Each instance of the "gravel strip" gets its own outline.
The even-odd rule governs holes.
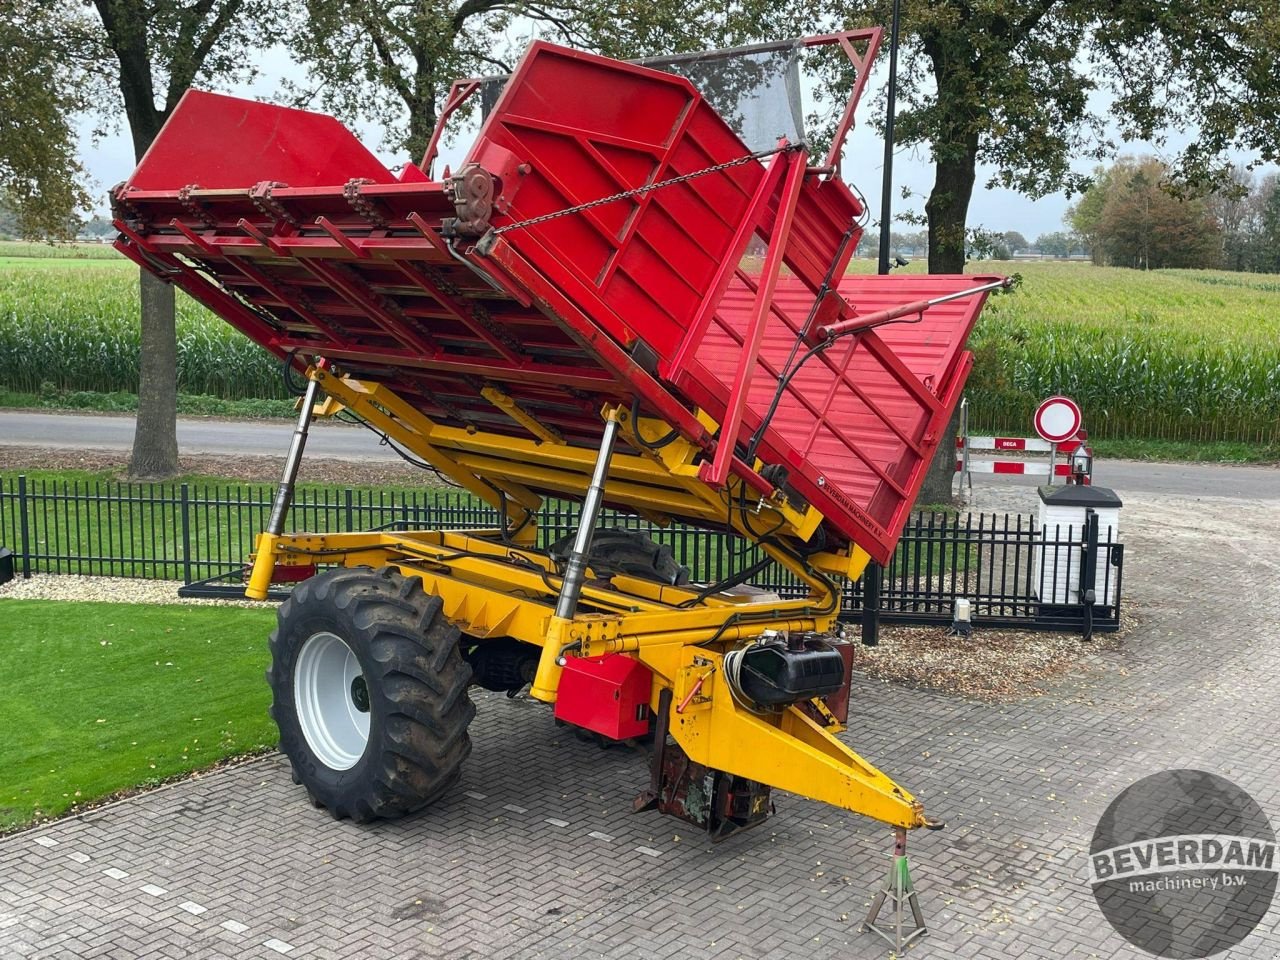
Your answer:
[[[853,669],[876,681],[899,682],[980,699],[1005,701],[1045,695],[1052,683],[1074,672],[1092,673],[1106,668],[1106,655],[1114,651],[1139,619],[1127,610],[1122,612],[1120,630],[1112,633],[1096,633],[1087,643],[1077,634],[975,628],[969,638],[951,635],[946,627],[881,626],[879,644],[875,648],[854,644]]]
[[[271,602],[240,599],[187,599],[178,597],[177,592],[182,583],[177,581],[106,577],[38,574],[26,580],[18,578],[0,587],[0,599],[30,600],[89,601],[103,602],[255,607]]]

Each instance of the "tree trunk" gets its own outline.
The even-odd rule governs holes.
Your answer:
[[[929,274],[962,274],[965,263],[965,235],[968,210],[976,177],[977,136],[973,136],[963,143],[936,146],[935,182],[926,205],[929,233]]]
[[[948,505],[953,502],[953,490],[955,475],[956,450],[955,441],[959,426],[960,412],[958,405],[948,424],[944,427],[940,443],[926,473],[924,481],[916,500],[915,510],[927,506]]]
[[[976,177],[977,142],[975,138],[967,143],[939,154],[949,159],[939,159],[935,168],[935,184],[926,206],[929,225],[929,270],[931,274],[962,273],[965,265],[965,231],[968,207]],[[959,421],[958,408],[942,434],[941,440],[917,498],[917,506],[951,504],[955,473],[955,442]]]
[[[139,405],[129,470],[131,477],[164,478],[177,473],[175,296],[173,287],[142,270],[140,288],[140,331]],[[139,163],[153,142],[182,91],[178,89],[163,109],[157,108],[148,32],[151,28],[150,7],[127,0],[95,0],[109,44],[119,63],[118,81],[136,159]]]
[[[141,343],[137,418],[129,472],[131,477],[152,479],[173,476],[178,470],[178,453],[176,435],[176,369],[175,288],[142,269],[140,275],[141,311]]]

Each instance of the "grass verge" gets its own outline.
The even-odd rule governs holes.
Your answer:
[[[0,768],[5,774],[0,793],[0,833],[130,789],[149,786],[276,743],[276,729],[267,714],[270,693],[262,677],[269,660],[265,639],[274,621],[274,611],[236,608],[0,600],[0,617],[5,621],[5,670],[0,673]]]
[[[55,391],[42,394],[9,391],[0,386],[0,408],[37,409],[52,411],[85,411],[109,413],[134,413],[138,406],[137,394],[122,392],[69,391]],[[202,416],[235,419],[296,419],[293,400],[249,399],[231,400],[205,395],[179,394],[177,400],[177,411],[180,416]]]
[[[1089,441],[1098,459],[1124,459],[1145,461],[1253,464],[1280,463],[1280,443],[1248,443],[1228,441],[1189,441],[1129,439],[1113,440]]]

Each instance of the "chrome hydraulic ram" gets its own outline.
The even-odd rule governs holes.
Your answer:
[[[616,410],[610,412],[605,421],[604,431],[589,488],[584,499],[574,543],[567,561],[562,587],[557,600],[555,616],[566,620],[573,619],[585,579],[588,559],[598,517],[603,504],[604,488],[619,426]]]
[[[270,586],[274,566],[276,541],[282,533],[292,501],[297,477],[320,385],[315,379],[309,379],[300,407],[298,418],[287,455],[266,528],[257,540],[253,569],[245,592],[249,599],[265,599]]]
[[[817,328],[817,337],[819,341],[828,341],[845,334],[880,325],[913,314],[921,313],[930,308],[948,302],[1001,288],[1008,288],[1013,285],[1010,279],[1000,280],[932,299],[914,301],[900,306],[846,319]]]

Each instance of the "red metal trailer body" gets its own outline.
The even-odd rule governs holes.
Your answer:
[[[687,79],[539,42],[531,46],[486,120],[459,176],[436,182],[410,163],[396,176],[331,117],[206,93],[188,93],[132,177],[114,193],[120,250],[179,286],[282,359],[324,358],[358,379],[383,383],[437,423],[528,436],[481,393],[493,384],[571,444],[597,445],[602,403],[634,404],[704,448],[703,482],[732,491],[766,493],[781,482],[823,512],[827,543],[855,542],[883,562],[890,556],[971,365],[963,346],[986,296],[980,293],[928,310],[919,319],[855,332],[818,351],[787,383],[768,417],[787,363],[818,345],[817,327],[908,301],[954,293],[992,278],[844,276],[861,231],[864,205],[830,166],[812,167],[803,145],[786,143],[755,155]],[[762,264],[748,268],[745,253],[754,236],[768,245]],[[574,492],[549,487],[536,492],[563,497]]]

